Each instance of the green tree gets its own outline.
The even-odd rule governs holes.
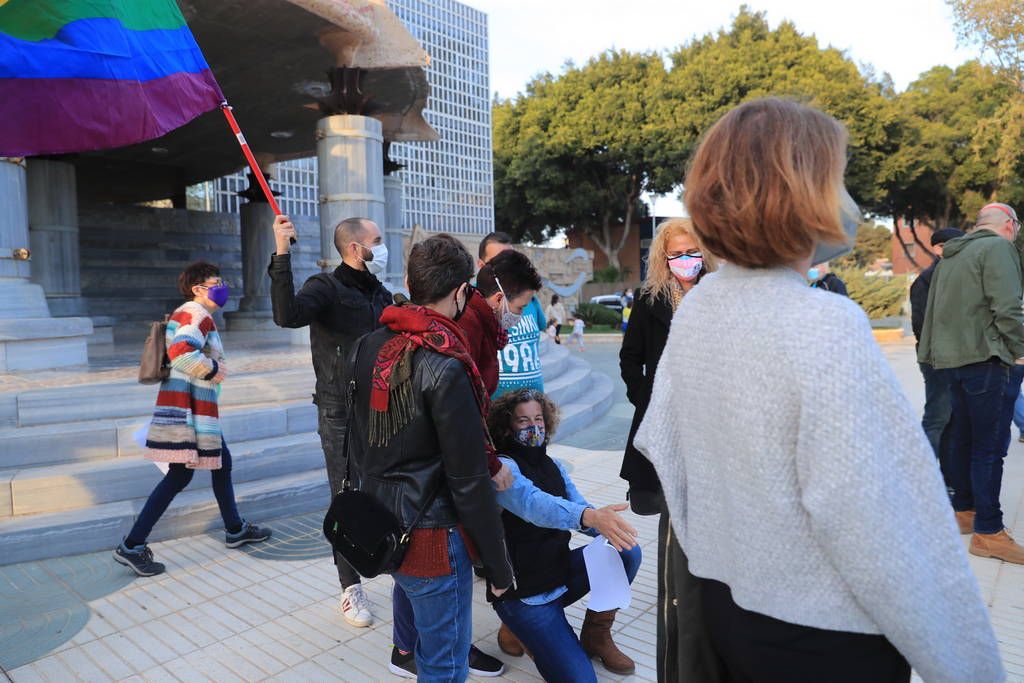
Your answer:
[[[680,180],[684,159],[667,123],[674,104],[664,96],[665,66],[659,55],[609,51],[579,67],[569,64],[560,76],[542,75],[529,84],[524,95],[493,104],[493,127],[496,217],[498,224],[518,237],[539,241],[561,228],[586,232],[606,255],[611,266],[619,267],[618,254],[633,227],[634,220],[644,215],[643,192],[666,193]],[[613,229],[619,225],[625,226],[617,240],[613,239]]]
[[[877,260],[888,257],[891,253],[892,233],[888,228],[872,223],[865,223],[858,227],[852,252],[836,260],[833,265],[837,268],[857,268],[864,270]]]
[[[946,0],[954,12],[960,41],[965,44],[978,44],[982,49],[983,56],[993,61],[999,73],[1013,85],[1018,92],[1024,92],[1024,0]]]
[[[791,97],[822,109],[844,123],[849,133],[850,156],[846,173],[846,183],[854,199],[863,205],[871,205],[879,199],[875,177],[879,163],[890,150],[887,130],[892,114],[886,100],[892,89],[887,77],[877,79],[860,71],[855,63],[839,50],[821,47],[814,36],[803,36],[790,21],[783,21],[773,30],[763,14],[742,6],[729,29],[693,41],[671,52],[669,95],[680,105],[676,118],[678,138],[690,147],[708,127],[730,109],[746,100],[767,96]]]

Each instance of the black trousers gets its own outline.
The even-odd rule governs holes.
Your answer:
[[[315,400],[318,410],[318,430],[325,457],[326,468],[332,497],[340,490],[345,477],[346,457],[343,451],[345,431],[347,427],[347,409],[343,398],[316,396]],[[361,582],[360,576],[339,553],[334,553],[334,559],[338,573],[340,583],[343,589]]]
[[[741,683],[909,683],[911,675],[911,666],[884,636],[826,630],[793,624],[741,608],[733,601],[728,585],[712,580],[703,580],[702,598],[705,618],[713,647],[728,671],[727,680]]]

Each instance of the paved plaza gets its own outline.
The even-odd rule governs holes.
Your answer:
[[[269,521],[276,534],[270,542],[240,550],[225,549],[222,534],[210,533],[152,545],[158,560],[167,563],[167,574],[153,578],[135,578],[106,552],[0,567],[0,663],[9,679],[19,682],[108,681],[358,681],[397,680],[386,669],[391,647],[390,596],[392,580],[385,576],[365,582],[378,619],[370,629],[348,627],[337,610],[338,580],[320,529],[319,513]],[[582,493],[596,506],[623,501],[625,486],[617,475],[632,411],[618,376],[616,343],[590,343],[583,357],[616,381],[615,406],[597,423],[554,446],[551,453],[565,462]],[[617,644],[638,662],[634,680],[655,680],[656,518],[632,516],[646,558],[634,585],[632,607],[621,611],[615,628]],[[971,557],[994,623],[1011,681],[1024,682],[1024,567]],[[530,659],[502,656],[495,642],[499,621],[484,600],[482,582],[477,581],[473,634],[480,649],[503,658],[509,670],[501,680],[536,681],[540,679]],[[1013,439],[1002,493],[1007,523],[1024,529],[1024,446]],[[885,345],[886,352],[915,406],[923,403],[923,392],[911,344]],[[570,623],[581,626],[586,599],[568,610]],[[599,680],[622,680],[605,672],[598,666]],[[575,535],[575,543],[585,543],[586,537]]]

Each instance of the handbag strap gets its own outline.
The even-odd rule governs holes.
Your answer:
[[[347,414],[349,419],[354,415],[354,396],[356,388],[355,370],[358,357],[367,334],[357,340],[355,349],[352,355],[349,370],[349,379],[346,391]],[[402,543],[407,542],[412,532],[435,500],[440,490],[443,479],[443,474],[434,485],[430,493],[418,510],[411,523],[404,528],[401,538]],[[351,486],[350,475],[351,459],[348,447],[351,430],[347,424],[343,441],[342,451],[345,455],[345,473],[341,490],[349,490]]]

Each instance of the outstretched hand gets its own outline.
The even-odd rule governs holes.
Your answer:
[[[606,538],[608,542],[620,552],[630,549],[636,545],[637,532],[619,513],[629,508],[627,502],[603,507],[598,509],[587,508],[582,515],[582,522],[585,527],[594,529]]]
[[[277,215],[275,219],[273,226],[274,235],[277,255],[283,255],[289,253],[291,243],[295,240],[296,234],[296,230],[293,224],[286,215]]]

